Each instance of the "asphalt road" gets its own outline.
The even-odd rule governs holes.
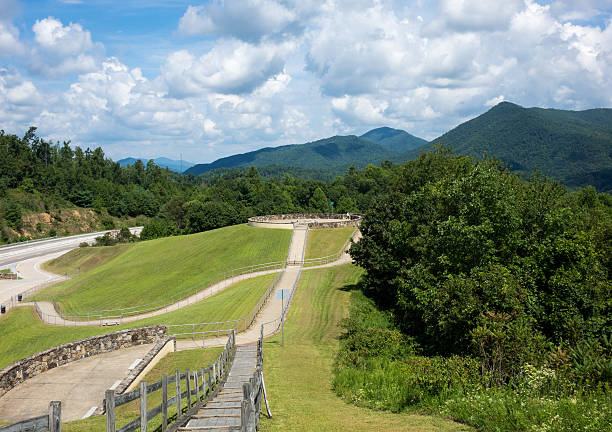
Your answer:
[[[41,256],[62,252],[67,252],[78,247],[83,242],[92,243],[96,237],[100,237],[111,230],[59,238],[43,240],[36,242],[8,246],[0,248],[0,267],[6,267],[12,264],[25,260]],[[129,228],[133,234],[139,235],[142,230],[142,227]]]

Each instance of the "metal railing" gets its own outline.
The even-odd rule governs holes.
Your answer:
[[[278,270],[282,270],[286,264],[285,260],[242,267],[226,271],[218,274],[210,278],[205,282],[196,284],[173,295],[157,301],[145,304],[130,307],[110,309],[103,309],[87,311],[67,311],[62,309],[55,299],[52,299],[55,310],[62,319],[90,321],[117,321],[121,322],[123,318],[142,314],[159,310],[168,309],[172,306],[173,310],[198,302],[215,294],[224,289],[235,282],[234,278],[248,274],[263,272],[272,272]],[[203,297],[198,294],[207,289],[213,288],[217,285],[217,289],[213,290]],[[197,295],[199,297],[196,302],[191,298]],[[218,284],[225,282],[225,285]]]
[[[260,311],[261,311],[276,288],[283,274],[279,273],[260,298],[258,302],[249,314],[245,317],[234,320],[216,322],[181,324],[166,325],[168,332],[168,336],[183,337],[191,336],[193,340],[197,336],[202,338],[204,344],[207,337],[218,337],[228,334],[232,331],[238,332],[245,331],[252,325]],[[174,329],[176,329],[177,333],[173,333]],[[184,329],[188,330],[191,329],[191,331],[184,331]]]

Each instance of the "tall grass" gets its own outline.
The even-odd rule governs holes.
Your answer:
[[[403,342],[391,337],[372,338],[383,330],[392,334],[393,326],[392,317],[376,309],[371,301],[360,292],[353,292],[351,298],[352,304],[350,317],[343,322],[345,332],[336,362],[333,387],[337,394],[349,402],[361,406],[396,412],[424,412],[443,415],[475,427],[479,430],[495,432],[526,431],[612,431],[612,395],[609,384],[600,386],[596,391],[584,392],[567,383],[566,378],[545,367],[538,368],[528,365],[520,377],[502,387],[487,388],[488,378],[482,376],[478,360],[465,357],[428,357],[416,354],[417,349],[407,340]],[[396,354],[400,343],[408,344],[403,357]]]

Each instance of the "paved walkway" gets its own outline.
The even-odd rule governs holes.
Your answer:
[[[63,365],[29,379],[12,389],[0,398],[0,420],[10,423],[42,415],[48,411],[49,400],[62,400],[62,421],[68,421],[80,419],[92,414],[96,407],[102,402],[105,390],[117,385],[128,374],[130,366],[135,366],[136,360],[144,358],[154,344],[146,344],[97,355]]]
[[[238,346],[236,352],[234,360],[226,382],[220,391],[214,399],[210,401],[194,415],[185,427],[180,427],[178,431],[227,431],[229,427],[239,427],[241,422],[241,403],[243,398],[242,385],[248,383],[249,379],[254,374],[257,364],[257,349],[256,345],[249,345],[247,346]]]

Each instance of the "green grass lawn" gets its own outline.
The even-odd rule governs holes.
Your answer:
[[[307,246],[305,256],[306,259],[323,257],[337,253],[344,244],[351,236],[355,229],[354,227],[346,227],[342,228],[314,229],[308,231]]]
[[[80,273],[84,273],[102,265],[115,258],[136,244],[117,244],[119,245],[104,247],[88,247],[75,249],[59,257],[49,261],[43,264],[42,268],[47,271],[62,275],[67,274],[74,277]]]
[[[65,311],[89,311],[137,306],[164,300],[175,294],[198,291],[204,287],[210,279],[219,276],[222,272],[250,265],[285,260],[292,231],[249,227],[245,225],[238,225],[191,235],[165,238],[136,243],[127,247],[120,253],[102,264],[67,281],[46,289],[37,295],[36,299],[49,299],[54,297]],[[94,257],[83,251],[82,261],[91,263]],[[99,257],[100,263],[105,258]]]
[[[259,428],[261,432],[276,431],[465,431],[472,430],[466,426],[448,421],[443,418],[376,411],[347,404],[335,395],[331,388],[333,360],[338,348],[339,322],[346,314],[350,293],[350,285],[355,283],[360,275],[360,270],[352,265],[336,267],[302,273],[302,279],[293,301],[285,328],[285,347],[280,347],[280,336],[273,337],[264,343],[264,375],[273,418],[263,418]]]
[[[272,274],[245,280],[203,301],[176,311],[118,326],[110,327],[89,326],[85,327],[67,327],[48,325],[41,322],[33,308],[27,307],[21,307],[10,310],[5,317],[0,320],[0,333],[3,338],[0,353],[0,369],[5,367],[20,359],[44,350],[61,344],[96,335],[109,333],[124,329],[156,324],[179,324],[222,321],[243,318],[251,311],[272,281],[276,275]]]
[[[149,384],[160,380],[163,374],[172,375],[178,368],[183,374],[187,367],[192,370],[208,366],[216,360],[224,348],[199,349],[170,353],[159,362],[143,379]],[[69,432],[75,431],[105,431],[105,416],[98,416],[62,424],[62,430]],[[117,430],[140,415],[139,410],[139,401],[135,400],[116,409],[116,422]],[[148,411],[161,403],[161,390],[147,395],[147,405]],[[154,419],[148,422],[148,430],[154,430],[161,425],[161,414]],[[171,405],[168,411],[169,419],[173,420],[176,416],[176,405]],[[173,397],[176,393],[175,386],[173,382],[168,387],[168,398]],[[186,402],[182,402],[182,408],[186,408]],[[186,390],[183,384],[182,391]]]

